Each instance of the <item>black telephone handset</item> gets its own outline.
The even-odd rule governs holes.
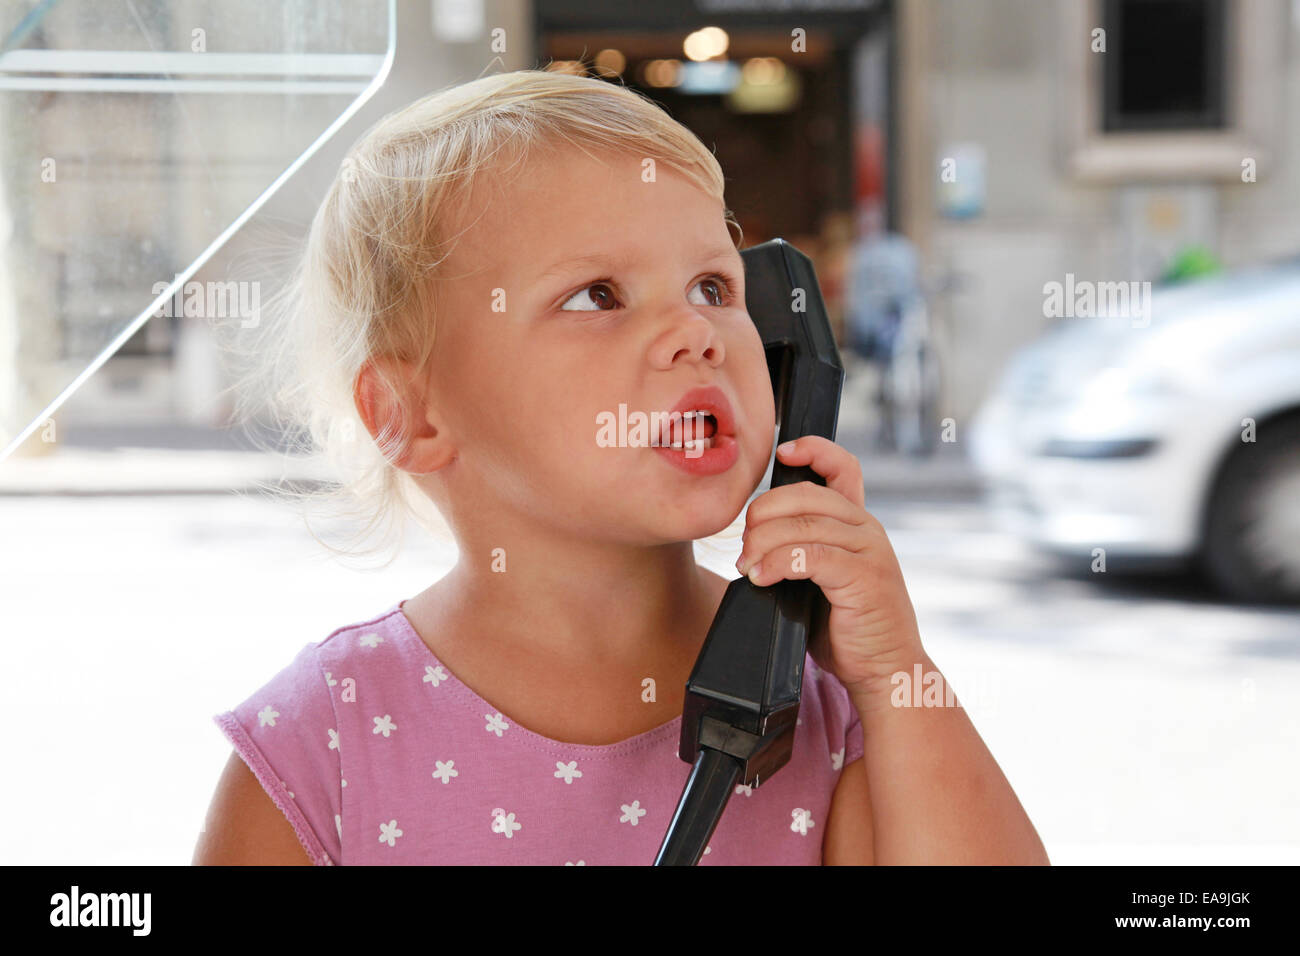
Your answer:
[[[813,623],[826,613],[826,598],[810,579],[783,580],[762,588],[742,577],[730,582],[687,683],[678,756],[693,767],[654,865],[693,865],[697,864],[737,783],[757,787],[790,760],[800,700],[805,652]],[[779,424],[778,443],[813,433],[834,440],[844,372],[810,259],[779,237],[741,252],[745,267],[746,307],[764,342]],[[807,480],[824,485],[826,481],[808,467],[789,467],[777,459],[773,465],[771,487]]]

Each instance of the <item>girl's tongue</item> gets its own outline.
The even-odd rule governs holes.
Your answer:
[[[670,430],[674,436],[681,435],[685,441],[712,437],[716,432],[716,420],[711,416],[698,415],[688,418],[683,416],[679,424],[670,424]]]

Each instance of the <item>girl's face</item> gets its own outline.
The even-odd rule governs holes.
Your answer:
[[[717,533],[737,516],[767,470],[773,444],[774,402],[761,339],[745,308],[744,267],[723,218],[723,206],[668,167],[625,154],[607,154],[598,162],[576,147],[529,158],[507,182],[492,177],[470,206],[469,227],[446,266],[430,382],[437,412],[456,451],[456,480],[477,506],[556,526],[557,533],[643,545],[686,541]],[[734,454],[660,451],[653,426],[633,448],[638,415],[649,425],[699,387],[718,389],[729,407]],[[628,446],[606,447],[619,439],[619,417],[627,421]]]

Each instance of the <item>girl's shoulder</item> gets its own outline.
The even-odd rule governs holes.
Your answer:
[[[286,665],[235,706],[212,719],[292,825],[309,857],[320,866],[338,862],[342,859],[343,790],[347,786],[342,757],[344,746],[373,730],[389,738],[395,725],[393,714],[406,713],[407,701],[420,693],[418,651],[412,646],[398,605],[379,615],[338,628],[321,640],[304,645]]]
[[[410,628],[401,610],[401,605],[397,604],[380,614],[366,620],[339,627],[323,639],[308,646],[315,649],[315,655],[321,663],[349,663],[363,666],[368,662],[384,661],[395,655],[411,657]]]

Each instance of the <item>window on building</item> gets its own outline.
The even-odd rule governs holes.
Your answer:
[[[1103,14],[1107,47],[1102,66],[1103,97],[1101,126],[1104,132],[1220,129],[1228,126],[1225,59],[1226,41],[1224,0],[1104,0]]]

